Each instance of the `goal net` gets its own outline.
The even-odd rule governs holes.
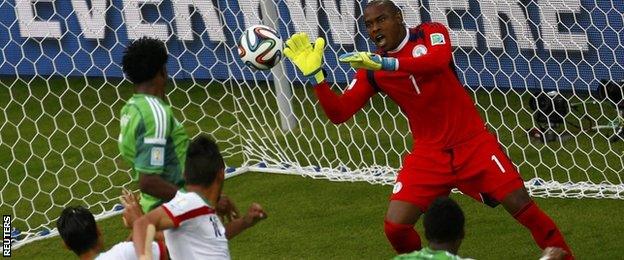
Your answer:
[[[403,157],[411,148],[411,136],[405,118],[394,103],[383,95],[376,95],[365,108],[344,124],[334,126],[320,109],[310,86],[287,60],[269,72],[252,71],[239,62],[236,43],[244,28],[256,24],[271,25],[285,38],[296,32],[306,32],[311,38],[326,37],[328,44],[325,53],[325,68],[335,91],[342,91],[355,71],[337,61],[337,56],[348,51],[373,49],[363,25],[362,12],[367,1],[345,0],[215,0],[211,1],[171,0],[11,0],[0,2],[0,154],[1,213],[13,216],[14,235],[18,245],[54,234],[55,221],[64,207],[79,204],[85,205],[100,218],[114,213],[121,187],[132,187],[128,166],[119,155],[117,145],[120,109],[132,94],[133,87],[123,76],[119,62],[128,43],[145,35],[165,40],[171,56],[166,67],[171,78],[166,98],[191,136],[207,132],[217,139],[226,159],[228,177],[249,171],[283,173],[341,181],[365,181],[376,184],[392,184]],[[568,0],[516,1],[418,1],[396,0],[408,25],[414,26],[423,21],[439,21],[449,26],[454,47],[454,58],[458,75],[474,99],[490,130],[495,133],[522,174],[533,196],[573,198],[623,198],[624,142],[617,138],[622,123],[620,82],[624,77],[623,1]]]

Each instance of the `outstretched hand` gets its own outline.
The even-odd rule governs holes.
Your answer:
[[[216,208],[217,215],[219,216],[224,223],[226,223],[230,222],[235,219],[239,218],[240,214],[239,211],[234,203],[229,197],[224,194],[222,194],[219,198]]]
[[[125,188],[122,189],[122,195],[118,198],[124,207],[123,215],[122,217],[125,227],[132,229],[133,224],[135,220],[139,218],[144,214],[139,204],[139,200],[135,194]]]
[[[314,77],[317,83],[319,83],[324,80],[324,76],[321,70],[323,62],[323,52],[325,45],[325,39],[318,37],[312,46],[306,33],[296,33],[289,38],[286,42],[286,47],[284,50],[284,55],[294,63],[299,70],[307,77]]]
[[[339,61],[342,62],[349,63],[351,67],[355,69],[378,70],[397,70],[397,62],[396,58],[382,57],[378,54],[367,52],[349,52],[339,56]]]
[[[266,219],[267,215],[264,211],[261,205],[257,203],[252,203],[245,217],[244,218],[245,223],[250,227],[254,225],[261,220]]]

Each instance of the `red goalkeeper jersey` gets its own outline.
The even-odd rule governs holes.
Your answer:
[[[328,84],[324,82],[315,87],[315,92],[323,109],[331,121],[337,124],[346,121],[359,111],[374,94],[378,92],[384,93],[398,104],[407,117],[414,141],[414,146],[422,146],[434,148],[448,148],[465,141],[485,131],[485,126],[471,98],[467,93],[457,77],[452,57],[452,48],[448,32],[445,26],[439,23],[424,23],[416,27],[409,29],[405,38],[396,50],[378,54],[388,57],[395,57],[398,61],[398,71],[371,71],[359,69],[351,83],[341,96],[331,91]]]

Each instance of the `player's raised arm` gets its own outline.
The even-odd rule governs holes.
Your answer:
[[[375,93],[374,89],[369,85],[365,79],[365,75],[360,73],[352,82],[347,90],[341,95],[335,94],[325,80],[325,76],[322,71],[323,61],[323,50],[325,43],[324,38],[317,38],[314,45],[311,44],[306,33],[296,33],[286,41],[286,47],[284,51],[285,56],[289,58],[303,74],[311,79],[314,83],[314,90],[325,113],[333,123],[338,124],[344,122],[350,118],[365,105],[366,101]]]
[[[133,236],[132,236],[135,249],[137,256],[143,255],[145,251],[147,229],[149,225],[154,225],[156,231],[163,230],[175,227],[173,220],[169,217],[162,206],[151,211],[145,215],[135,221],[133,225]]]
[[[229,222],[225,227],[226,231],[226,237],[228,240],[231,239],[245,230],[253,226],[258,222],[268,217],[267,216],[260,204],[252,203],[246,215],[241,218],[236,219]]]

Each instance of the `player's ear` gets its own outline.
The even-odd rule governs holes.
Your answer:
[[[165,79],[167,78],[167,70],[166,65],[163,65],[160,72],[162,77]]]
[[[220,178],[220,181],[224,181],[225,179],[225,168],[223,168],[219,171],[218,176],[219,180]]]

